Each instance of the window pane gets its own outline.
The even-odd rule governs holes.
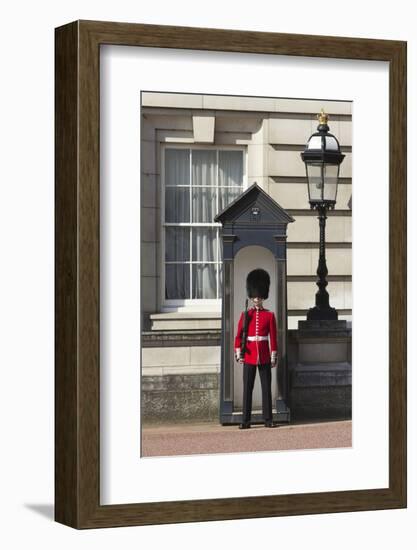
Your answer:
[[[190,228],[166,227],[165,256],[166,261],[190,261]]]
[[[193,299],[216,299],[216,268],[215,264],[198,264],[192,266],[193,286]]]
[[[201,222],[206,223],[214,223],[214,217],[216,213],[216,193],[215,188],[209,187],[192,187],[192,222],[197,223]]]
[[[221,150],[219,153],[219,186],[241,186],[243,182],[243,151],[231,151]]]
[[[190,149],[171,149],[167,148],[165,151],[165,185],[190,185]]]
[[[205,228],[192,228],[192,261],[216,261],[216,253],[217,241],[216,237],[217,233],[217,229]]]
[[[216,165],[217,161],[216,159],[217,155],[215,150],[192,150],[192,186],[199,186],[203,185],[208,186],[216,186]]]
[[[165,221],[169,223],[188,222],[190,221],[190,189],[177,187],[177,188],[169,187],[165,189]]]
[[[165,272],[165,295],[166,299],[190,299],[190,282],[189,277],[190,269],[189,264],[167,264]]]
[[[223,264],[219,264],[219,278],[218,295],[218,299],[220,299],[222,298],[223,280]]]
[[[241,188],[236,188],[231,187],[227,188],[219,188],[219,212],[220,212],[229,204],[234,200],[241,194],[242,190]]]

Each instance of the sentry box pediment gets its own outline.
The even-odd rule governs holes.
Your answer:
[[[287,225],[295,220],[255,182],[251,186],[232,202],[221,212],[215,217],[215,221],[224,224],[264,224],[268,225],[272,224]]]
[[[281,245],[286,242],[287,224],[296,221],[290,215],[255,182],[245,191],[216,216],[213,220],[222,224],[223,249],[224,259],[231,258],[244,246],[259,245],[268,248],[276,257],[285,258],[286,250]]]

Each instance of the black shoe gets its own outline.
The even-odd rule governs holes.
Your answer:
[[[251,428],[251,427],[250,423],[244,422],[239,425],[239,429],[247,429]]]
[[[272,428],[274,428],[278,426],[278,424],[272,421],[266,421],[265,423],[265,427]]]

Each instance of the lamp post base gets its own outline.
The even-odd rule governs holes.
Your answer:
[[[338,313],[336,309],[329,306],[325,308],[321,308],[316,306],[308,310],[307,317],[307,321],[324,320],[338,320]]]

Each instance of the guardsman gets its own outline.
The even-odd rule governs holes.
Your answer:
[[[246,284],[247,296],[252,300],[252,307],[241,313],[235,339],[235,354],[236,360],[243,365],[243,409],[242,422],[239,426],[240,429],[247,429],[251,427],[252,396],[256,373],[257,369],[260,377],[262,392],[262,406],[264,422],[266,427],[275,427],[272,417],[271,368],[276,367],[277,357],[277,328],[275,314],[263,307],[263,301],[267,299],[269,294],[270,280],[269,274],[264,269],[255,269],[248,274]]]

